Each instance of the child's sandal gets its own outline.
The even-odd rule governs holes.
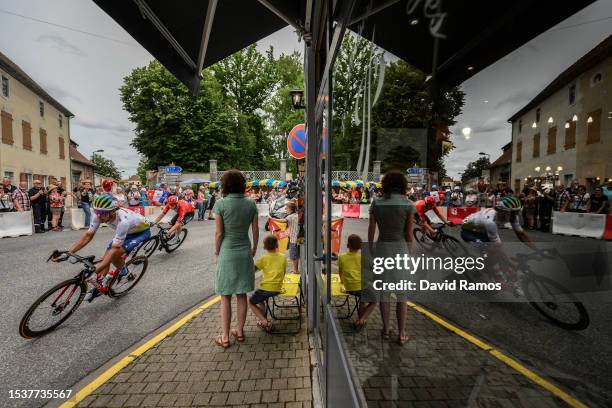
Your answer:
[[[240,336],[238,334],[237,330],[232,330],[231,333],[232,336],[235,337],[236,341],[242,343],[245,341],[245,337],[244,334]]]
[[[231,345],[231,344],[228,338],[227,342],[222,340],[222,335],[218,335],[215,339],[215,343],[216,345],[225,349],[229,348]]]
[[[272,331],[272,323],[268,321],[265,322],[259,321],[257,322],[257,326],[266,332],[269,333]]]

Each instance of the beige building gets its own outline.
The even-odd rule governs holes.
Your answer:
[[[590,190],[612,176],[612,35],[564,71],[529,103],[509,119],[512,124],[512,163],[511,167],[512,187],[519,191],[527,182],[546,183],[562,183],[567,186],[574,178]]]
[[[47,93],[18,66],[0,52],[0,75],[1,79],[0,98],[1,131],[0,152],[0,170],[2,176],[11,178],[15,185],[24,180],[31,186],[34,179],[40,179],[46,186],[52,178],[59,179],[68,190],[72,189],[71,164],[69,155],[70,119],[74,115]]]
[[[85,180],[90,180],[93,184],[94,176],[94,167],[92,162],[88,159],[80,152],[78,150],[78,144],[74,141],[70,139],[70,148],[69,150],[71,162],[71,166],[72,182],[73,186],[78,186],[81,182]]]

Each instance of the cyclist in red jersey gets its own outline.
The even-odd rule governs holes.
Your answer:
[[[167,198],[166,204],[161,213],[154,222],[159,223],[164,216],[171,209],[175,210],[176,214],[170,222],[172,226],[166,235],[166,239],[172,236],[174,232],[180,234],[182,227],[194,218],[195,210],[192,204],[180,199],[176,196],[171,196]]]
[[[420,220],[422,229],[426,232],[431,236],[435,235],[435,231],[426,215],[426,211],[432,210],[436,215],[444,224],[448,224],[446,217],[439,211],[437,207],[435,198],[432,196],[428,196],[423,199],[415,202],[416,213]]]

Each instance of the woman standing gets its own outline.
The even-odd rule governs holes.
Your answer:
[[[206,209],[206,189],[204,186],[200,186],[198,190],[197,200],[196,201],[198,213],[198,221],[203,221]]]
[[[5,189],[4,185],[0,185],[0,212],[9,212],[13,210],[13,206],[12,197],[10,193],[6,190]]]
[[[258,225],[258,213],[256,205],[253,201],[245,197],[246,179],[239,170],[229,170],[223,174],[221,181],[223,198],[216,203],[213,210],[216,214],[215,253],[217,257],[217,263],[215,283],[215,292],[221,296],[221,316],[222,326],[221,334],[215,338],[215,344],[226,349],[230,346],[231,302],[232,294],[237,296],[237,308],[236,329],[231,331],[231,335],[235,337],[239,343],[245,340],[243,331],[247,312],[247,292],[254,291],[254,275],[255,271],[253,259],[257,249],[259,232]],[[249,226],[252,230],[253,244],[249,239]]]
[[[384,252],[383,256],[396,256],[396,254],[406,253],[410,251],[409,245],[412,241],[413,231],[413,223],[415,208],[413,202],[406,197],[408,188],[406,176],[402,172],[394,170],[386,173],[382,180],[382,188],[383,196],[374,200],[371,205],[368,233],[368,242],[374,243],[376,228],[378,228],[378,238],[376,242],[376,256],[380,256],[380,252]],[[404,344],[409,338],[406,332],[407,305],[404,293],[396,293],[396,312],[399,335],[398,340],[399,344]],[[383,323],[382,336],[386,339],[390,339],[390,310],[391,306],[390,299],[381,301],[380,307]]]
[[[64,204],[65,196],[58,191],[58,187],[55,185],[50,185],[48,191],[49,202],[52,219],[51,218],[52,231],[57,232],[62,230],[58,225],[58,223]]]

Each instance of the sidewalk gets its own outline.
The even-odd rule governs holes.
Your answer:
[[[188,406],[224,407],[229,406],[255,407],[304,408],[312,406],[311,372],[308,339],[305,323],[298,335],[270,335],[257,328],[252,314],[248,314],[245,329],[246,341],[241,344],[232,339],[232,346],[226,350],[214,345],[214,338],[220,331],[220,303],[216,302],[187,323],[174,333],[138,357],[77,405],[81,407]]]

